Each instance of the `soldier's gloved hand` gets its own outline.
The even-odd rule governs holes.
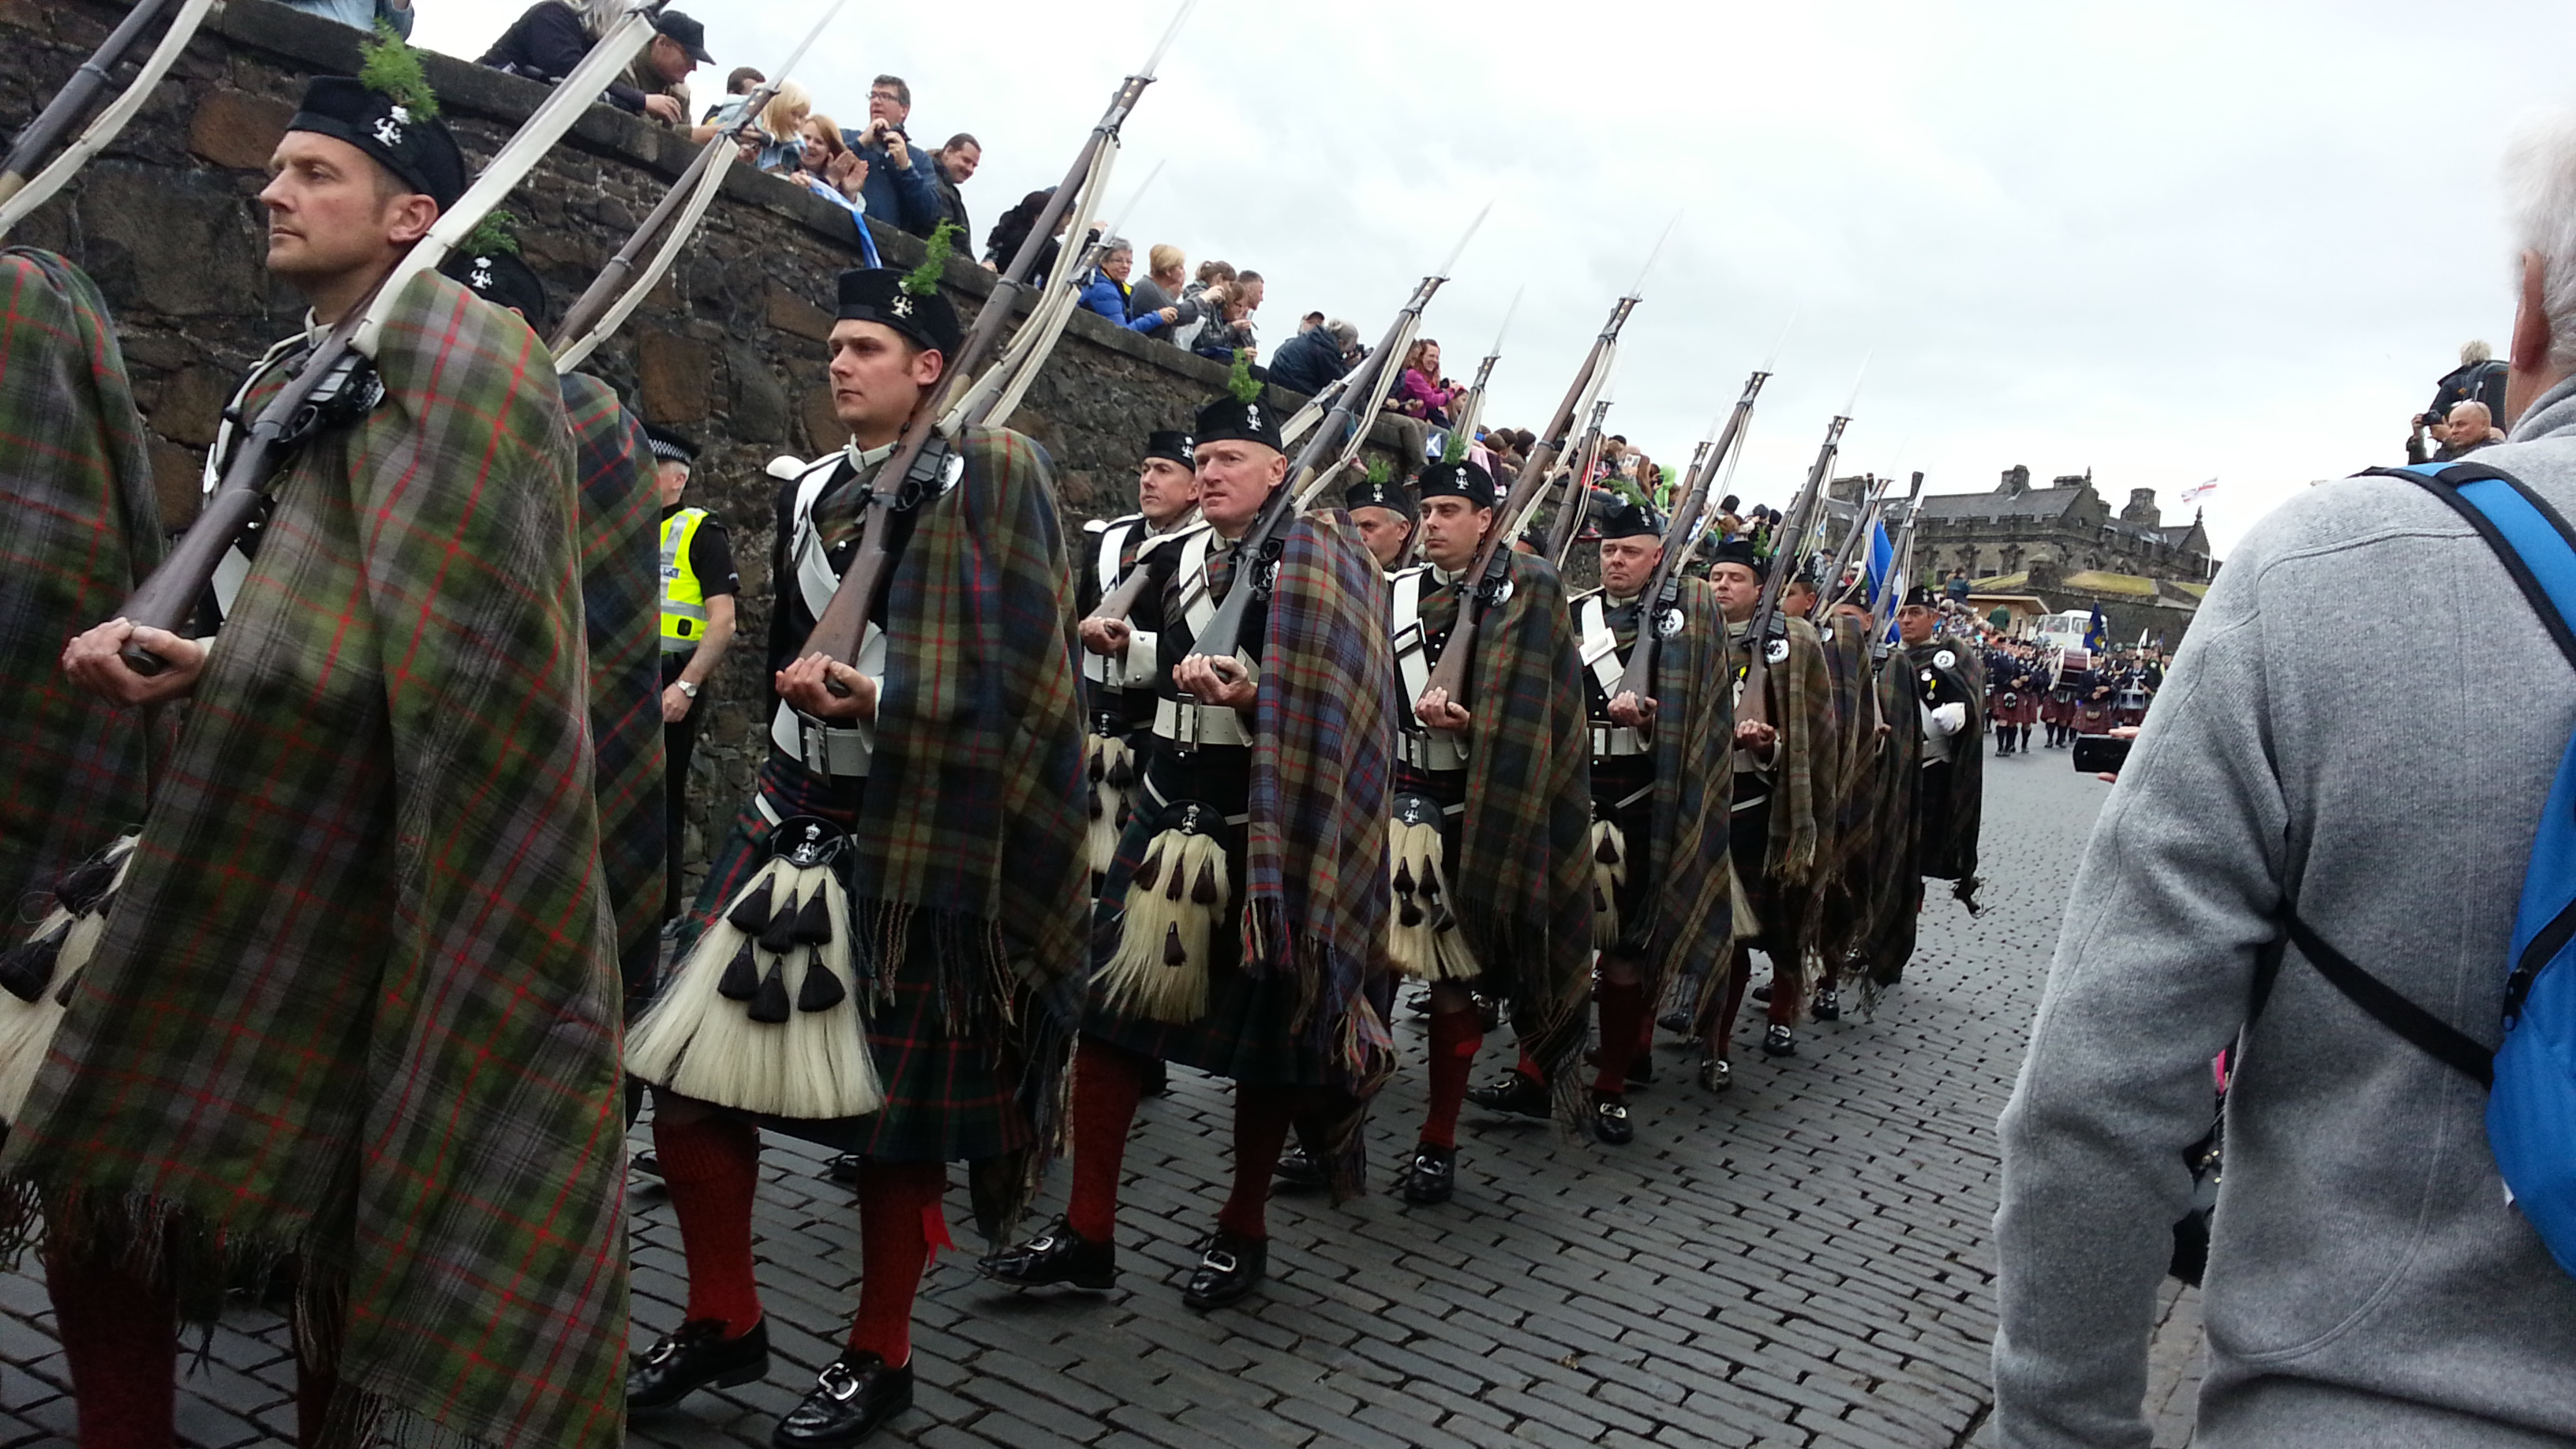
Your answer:
[[[1931,711],[1930,720],[1935,732],[1944,736],[1955,734],[1964,728],[1966,721],[1966,711],[1963,703],[1955,702],[1938,706]]]

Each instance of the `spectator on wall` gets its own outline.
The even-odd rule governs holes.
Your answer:
[[[988,269],[1000,271],[1010,266],[1056,191],[1053,186],[1026,194],[1020,203],[1002,215],[988,238],[986,260]],[[1060,239],[1071,218],[1070,206],[1056,218],[1052,234],[1043,241],[1027,280],[1030,285],[1042,285],[1058,262],[1061,246]]]
[[[950,138],[933,156],[933,179],[943,218],[955,225],[959,236],[971,242],[971,222],[959,188],[980,169],[981,143],[970,133],[960,132]]]
[[[2463,401],[2475,401],[2485,404],[2491,419],[2506,416],[2504,391],[2507,369],[2504,363],[2493,358],[2490,346],[2484,340],[2472,340],[2461,347],[2461,364],[2439,380],[2433,403],[2413,420],[2415,426],[2440,425],[2452,417],[2454,408]]]
[[[1147,315],[1175,307],[1184,284],[1185,255],[1180,248],[1167,244],[1155,244],[1148,251],[1148,274],[1132,286],[1129,300],[1131,325]]]
[[[1290,391],[1313,397],[1349,370],[1348,354],[1358,345],[1355,325],[1335,318],[1305,330],[1282,345],[1269,367],[1270,381]]]
[[[1123,327],[1128,325],[1129,288],[1127,282],[1133,266],[1132,246],[1125,238],[1110,238],[1103,246],[1102,253],[1091,275],[1082,284],[1079,301],[1082,306]]]
[[[916,236],[929,237],[944,216],[930,153],[913,147],[904,126],[913,102],[907,83],[900,77],[880,74],[872,83],[869,95],[869,122],[857,131],[844,131],[844,142],[869,164],[863,190],[867,215]]]
[[[1447,409],[1466,389],[1440,377],[1441,346],[1435,339],[1418,338],[1409,349],[1398,381],[1389,398],[1389,407],[1433,427],[1446,428],[1451,420]]]
[[[1310,331],[1326,322],[1325,314],[1320,311],[1310,311],[1301,318],[1297,329],[1300,334]]]
[[[738,66],[728,73],[723,99],[710,106],[702,120],[702,124],[715,122],[718,115],[733,98],[747,95],[751,90],[765,82],[765,74],[752,66]]]
[[[412,30],[414,14],[410,0],[283,0],[290,8],[324,17],[361,30],[372,30],[379,20],[390,26],[398,35],[407,39]]]
[[[846,206],[861,206],[868,163],[848,148],[838,125],[830,116],[816,113],[807,115],[800,128],[804,143],[799,151],[797,169],[789,176],[813,190]]]
[[[578,8],[561,0],[541,0],[512,23],[479,63],[553,86],[569,75],[624,9],[614,0],[587,0]],[[714,63],[705,47],[703,25],[680,11],[665,9],[653,21],[656,34],[634,61],[624,80],[608,85],[604,98],[613,106],[672,125],[686,125],[690,97],[684,80],[697,65]]]

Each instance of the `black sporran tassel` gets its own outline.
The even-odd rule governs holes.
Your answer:
[[[1096,820],[1103,818],[1105,812],[1101,791],[1095,783],[1088,791],[1088,810],[1089,818]]]
[[[757,894],[746,892],[732,907],[726,917],[727,922],[750,936],[758,937],[769,925],[775,885],[773,880],[764,884]]]
[[[1603,865],[1616,865],[1620,859],[1620,854],[1610,833],[1605,830],[1601,835],[1596,849],[1595,858],[1596,862]]]
[[[1103,780],[1105,773],[1106,742],[1095,741],[1095,746],[1089,753],[1089,759],[1087,769],[1087,778],[1095,784]]]
[[[831,1010],[845,999],[847,992],[837,975],[823,963],[819,952],[810,953],[796,1003],[799,1012],[814,1013]]]
[[[1409,894],[1400,898],[1399,918],[1400,924],[1408,928],[1421,925],[1425,914]]]
[[[22,1001],[32,1004],[38,1000],[51,983],[59,955],[69,930],[69,923],[65,924],[37,938],[20,944],[0,954],[0,986]]]
[[[764,1024],[783,1024],[791,1018],[790,1001],[783,977],[783,961],[773,960],[767,973],[760,982],[756,994],[747,1011],[750,1020]]]
[[[1163,951],[1163,961],[1166,966],[1177,967],[1187,963],[1188,955],[1181,940],[1177,925],[1167,926],[1167,933]]]
[[[1191,890],[1191,900],[1196,904],[1204,906],[1220,905],[1221,897],[1217,889],[1212,862],[1203,862],[1201,870]]]
[[[818,887],[811,893],[797,915],[791,933],[794,943],[809,946],[817,946],[829,943],[832,938],[830,915],[823,889]]]
[[[1400,896],[1410,896],[1416,887],[1409,868],[1409,862],[1399,860],[1392,881],[1393,890]]]
[[[1149,853],[1137,869],[1132,882],[1133,888],[1141,893],[1152,890],[1158,878],[1161,867],[1161,855],[1158,851]]]
[[[55,888],[56,898],[65,909],[76,915],[87,914],[105,894],[114,881],[118,867],[118,860],[102,856],[88,861],[69,872]]]
[[[1123,752],[1119,759],[1108,768],[1105,778],[1108,785],[1123,791],[1134,783],[1135,775],[1129,759]]]
[[[778,910],[771,916],[767,925],[758,935],[760,947],[773,955],[783,955],[796,944],[797,900],[791,891],[784,907]]]
[[[749,1001],[756,995],[759,984],[759,976],[752,943],[746,940],[725,967],[717,987],[718,994],[726,999],[740,1002]]]

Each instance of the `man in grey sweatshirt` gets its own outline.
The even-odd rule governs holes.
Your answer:
[[[2081,867],[2018,1087],[2004,1115],[1995,1430],[2004,1446],[2146,1449],[2151,1435],[2141,1411],[2155,1298],[2192,1184],[2182,1153],[2209,1125],[2212,1059],[2243,1033],[2203,1304],[2210,1347],[2194,1449],[2448,1449],[2576,1445],[2576,1286],[2507,1199],[2483,1130],[2484,1091],[2362,1012],[2289,948],[2264,1011],[2248,1029],[2250,984],[2287,904],[2341,953],[2486,1046],[2501,1040],[2507,948],[2537,818],[2576,721],[2576,679],[2500,565],[2461,518],[2412,483],[2372,477],[2326,484],[2277,509],[2246,538],[2213,587],[2103,813]],[[2533,131],[2510,160],[2523,265],[2510,375],[2511,439],[2479,454],[2576,516],[2576,118]]]

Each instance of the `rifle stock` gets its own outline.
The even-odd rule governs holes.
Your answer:
[[[1714,445],[1704,441],[1694,462],[1686,492],[1667,527],[1667,545],[1642,596],[1647,602],[1634,645],[1613,698],[1624,695],[1646,698],[1653,678],[1660,636],[1650,623],[1678,601],[1681,571],[1690,558],[1691,544],[1698,536],[1714,482],[1741,439],[1759,393],[1772,374],[1759,370],[1753,372]]]
[[[154,20],[174,7],[178,0],[140,0],[17,138],[0,164],[0,201],[16,195],[35,172],[39,163],[74,127],[85,121],[108,85],[111,72]]]

